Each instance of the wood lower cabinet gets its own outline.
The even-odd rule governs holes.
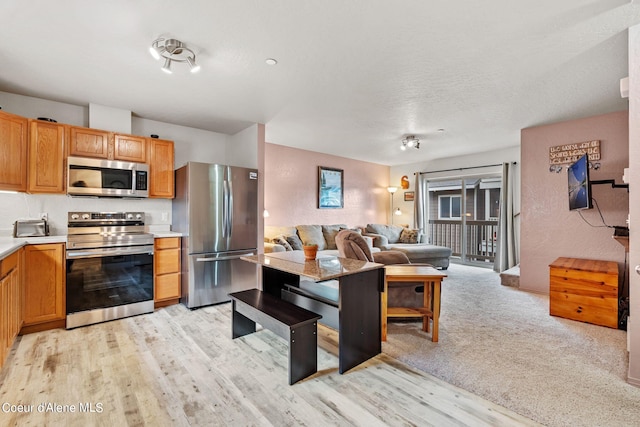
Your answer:
[[[177,237],[172,237],[168,238],[156,238],[154,245],[154,296],[155,306],[159,307],[177,303],[181,295],[181,238]]]
[[[119,160],[142,163],[147,163],[147,138],[135,136],[114,134],[114,154],[113,156],[114,160]]]
[[[0,111],[0,190],[15,191],[21,191],[23,192],[27,190],[27,171],[28,165],[27,161],[28,143],[28,119],[23,117]]]
[[[174,175],[174,145],[173,141],[164,140],[149,138],[149,197],[162,198],[174,198],[175,194]]]
[[[65,249],[62,243],[27,245],[25,249],[24,292],[25,301],[24,310],[24,324],[22,328],[22,333],[26,333],[55,328],[64,327],[66,318],[65,307]]]
[[[109,159],[109,143],[111,136],[111,132],[81,127],[75,127],[71,126],[69,130],[68,155],[72,156],[100,158],[105,159]]]
[[[560,257],[550,264],[550,314],[556,316],[618,329],[618,263],[611,261],[606,261]]]
[[[29,155],[28,153],[29,164],[28,193],[35,193],[65,194],[65,185],[64,180],[65,172],[64,168],[65,162],[65,126],[63,125],[37,120],[30,120],[29,139]]]
[[[23,302],[21,280],[21,255],[23,250],[21,249],[0,260],[0,368],[2,367],[17,336],[22,325],[22,306]]]

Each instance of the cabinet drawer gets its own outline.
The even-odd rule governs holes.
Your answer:
[[[155,257],[154,261],[155,267],[155,274],[159,275],[171,273],[180,273],[180,249],[166,249],[164,250],[159,250],[155,252]]]
[[[0,278],[4,277],[12,270],[18,265],[19,252],[17,251],[9,255],[0,261]]]
[[[156,276],[155,285],[155,300],[157,301],[167,299],[173,299],[181,297],[181,288],[180,290],[181,280],[180,282],[181,274],[179,273],[172,273],[159,276]]]
[[[156,250],[170,249],[175,248],[180,248],[180,237],[173,237],[171,238],[159,238],[155,239],[155,246]]]

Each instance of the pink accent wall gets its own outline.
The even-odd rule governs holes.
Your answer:
[[[557,257],[566,257],[618,261],[622,274],[625,258],[625,249],[612,238],[614,229],[604,227],[595,204],[593,209],[580,211],[585,220],[598,227],[592,227],[582,220],[579,211],[569,211],[567,192],[567,174],[566,167],[559,173],[549,173],[549,148],[553,146],[596,140],[601,140],[601,166],[599,170],[590,170],[590,180],[614,179],[618,185],[622,183],[623,168],[628,167],[628,111],[613,113],[576,120],[524,129],[521,132],[521,223],[520,289],[549,294],[549,266]],[[623,188],[613,188],[609,185],[592,185],[592,197],[596,201],[607,225],[624,226],[628,214],[629,198],[627,190]]]
[[[389,184],[390,168],[387,166],[273,144],[265,143],[265,188],[264,205],[270,216],[265,219],[265,225],[283,226],[288,225],[293,226],[303,224],[331,224],[342,223],[352,226],[363,226],[369,223],[386,223],[390,206],[389,194],[386,189]],[[318,165],[344,170],[344,209],[318,209]]]

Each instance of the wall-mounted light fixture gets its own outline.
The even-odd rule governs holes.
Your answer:
[[[184,43],[176,39],[171,39],[159,38],[154,40],[149,50],[154,59],[159,60],[164,58],[165,60],[164,64],[161,69],[166,73],[170,74],[172,73],[171,66],[172,62],[184,62],[188,63],[191,72],[195,73],[200,70],[200,66],[196,64],[196,56],[192,49],[188,48]]]

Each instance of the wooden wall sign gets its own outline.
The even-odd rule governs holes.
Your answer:
[[[590,162],[601,160],[600,147],[600,139],[591,141],[555,146],[549,148],[549,159],[550,165],[557,165],[573,163],[586,153]]]

